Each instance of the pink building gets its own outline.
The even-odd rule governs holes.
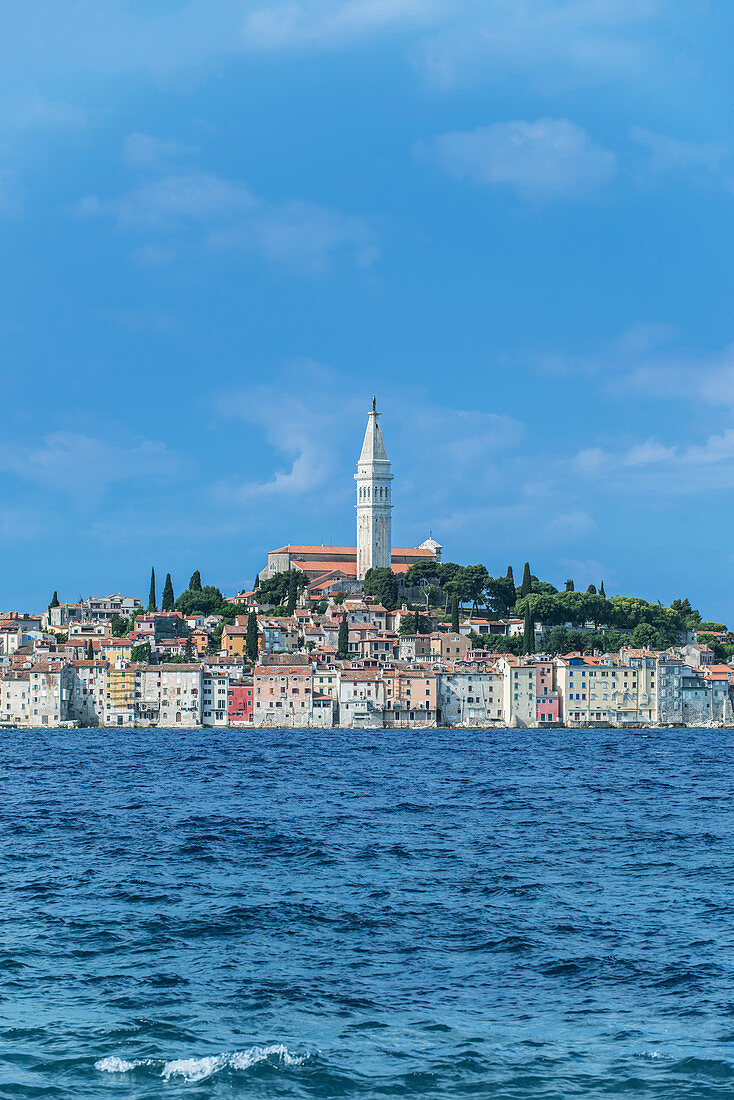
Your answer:
[[[536,719],[539,724],[559,722],[561,718],[560,696],[554,685],[554,666],[552,660],[540,658],[535,664],[536,674]]]
[[[230,679],[228,687],[228,720],[230,724],[248,724],[252,723],[254,710],[253,699],[254,688],[252,681]]]

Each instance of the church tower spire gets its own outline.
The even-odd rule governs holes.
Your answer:
[[[373,395],[364,441],[355,476],[357,491],[356,509],[357,513],[357,577],[362,581],[370,568],[391,567],[391,465],[388,459],[376,408],[376,400]]]

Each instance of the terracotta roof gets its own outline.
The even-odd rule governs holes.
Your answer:
[[[300,553],[319,554],[326,554],[330,552],[341,555],[354,555],[356,560],[357,546],[346,547],[342,546],[308,545],[292,544],[269,552],[270,554],[281,553],[296,554]],[[392,555],[413,555],[417,557],[434,558],[435,554],[428,549],[414,548],[404,548],[392,547]]]

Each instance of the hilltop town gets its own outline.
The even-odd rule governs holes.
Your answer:
[[[483,565],[463,566],[442,560],[443,547],[431,535],[417,548],[394,548],[391,541],[392,473],[374,399],[356,472],[356,546],[289,545],[271,551],[252,587],[226,596],[195,573],[177,599],[168,573],[159,603],[154,570],[146,607],[139,597],[119,595],[63,603],[56,592],[43,613],[8,611],[0,617],[0,726],[18,726],[372,728],[408,726],[489,727],[671,725],[734,725],[734,638],[723,623],[705,622],[685,598],[664,607],[638,598],[606,595],[603,582],[578,592],[571,577],[561,591],[534,576],[527,562],[517,584],[511,567],[496,577]]]

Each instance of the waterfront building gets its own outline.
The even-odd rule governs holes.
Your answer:
[[[497,667],[460,667],[456,666],[441,673],[439,680],[439,703],[441,724],[451,726],[478,727],[501,724],[503,719],[503,700],[504,676]]]
[[[309,659],[298,655],[283,654],[271,657],[268,661],[255,667],[253,676],[254,686],[254,707],[253,718],[255,726],[290,727],[310,726],[312,715],[311,697],[312,689],[312,668]]]
[[[229,693],[230,683],[234,682],[226,670],[208,668],[203,674],[202,725],[207,726],[226,726],[230,719]]]
[[[252,724],[254,717],[254,686],[252,677],[246,677],[239,679],[229,679],[227,691],[227,716],[229,725],[235,726]]]
[[[639,658],[634,665],[624,664],[615,656],[590,657],[577,654],[569,654],[556,660],[556,678],[562,701],[564,721],[577,725],[593,724],[598,722],[620,725],[630,725],[653,722],[657,713],[656,678],[656,662]]]
[[[0,717],[5,724],[29,726],[54,726],[69,720],[70,681],[71,677],[68,665],[60,662],[37,662],[28,670],[6,671],[0,678]]]
[[[431,668],[414,666],[394,666],[385,668],[383,674],[385,678],[385,726],[413,725],[417,726],[438,724],[438,673]]]
[[[168,727],[181,726],[192,727],[202,725],[203,666],[197,663],[167,663],[156,665],[135,665],[127,666],[133,671],[135,686],[135,698],[138,720],[143,723]]]

